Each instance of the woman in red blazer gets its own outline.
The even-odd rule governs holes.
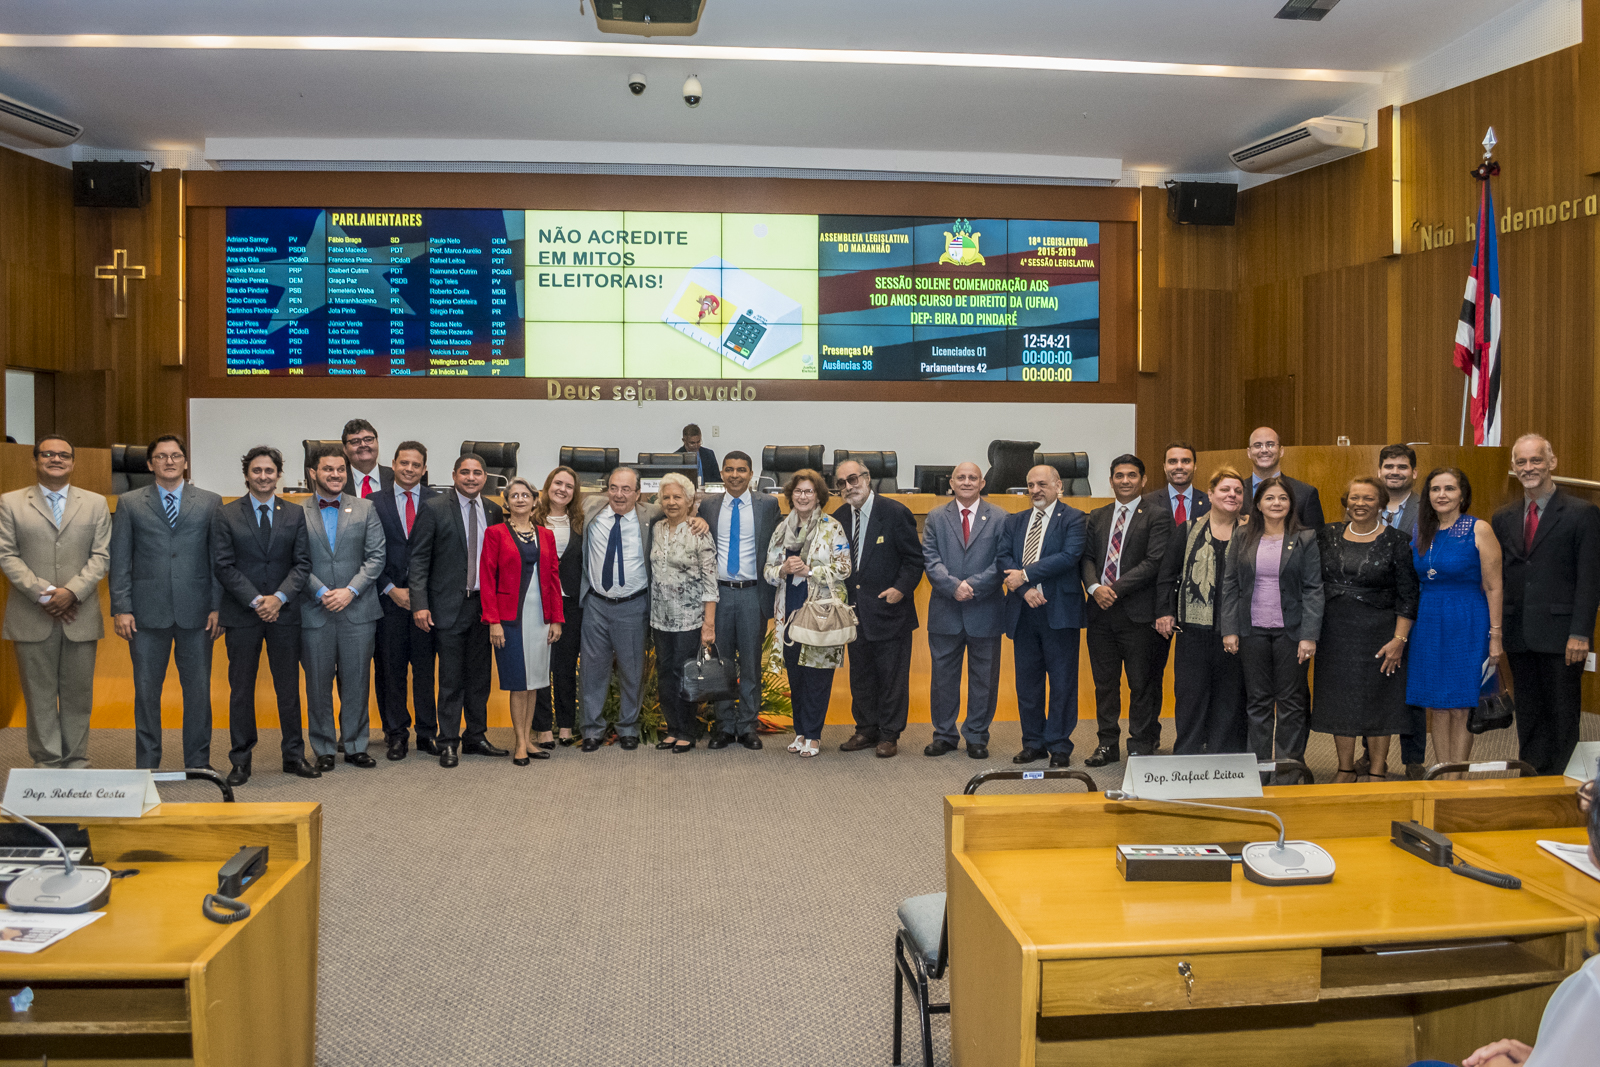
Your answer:
[[[549,759],[551,753],[532,744],[530,730],[537,701],[549,715],[550,692],[550,646],[559,640],[564,619],[558,560],[553,531],[533,525],[532,514],[536,494],[530,482],[520,477],[512,479],[506,490],[507,520],[485,531],[479,574],[483,621],[490,625],[490,640],[495,649],[501,689],[509,692],[511,716],[516,736],[514,763],[526,767],[532,759]]]

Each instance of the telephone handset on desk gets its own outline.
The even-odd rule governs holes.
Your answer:
[[[1392,844],[1437,866],[1444,866],[1453,873],[1474,879],[1496,887],[1519,890],[1523,884],[1518,877],[1483,870],[1455,860],[1452,843],[1448,837],[1417,822],[1394,820],[1391,825]]]

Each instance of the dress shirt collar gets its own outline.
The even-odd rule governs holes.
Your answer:
[[[350,484],[348,488],[351,494],[359,497],[365,480],[370,478],[372,483],[372,490],[375,494],[381,487],[381,471],[376,463],[370,472],[363,472],[353,467],[350,468]]]
[[[464,512],[470,507],[475,505],[481,509],[482,507],[482,497],[481,493],[474,497],[468,498],[457,489],[451,489],[457,497],[459,508]]]
[[[260,507],[264,505],[269,508],[269,512],[274,509],[276,500],[276,494],[270,495],[264,498],[256,496],[253,492],[249,492],[249,496],[252,502],[251,508],[252,512],[258,512]]]
[[[1186,510],[1192,510],[1197,497],[1192,483],[1182,490],[1167,484],[1169,503],[1175,508],[1177,501],[1181,498],[1185,498]]]
[[[394,500],[398,506],[403,509],[408,491],[412,494],[415,502],[421,504],[420,491],[422,487],[420,482],[409,490],[403,488],[398,482],[393,482],[392,489]]]
[[[1542,517],[1547,508],[1549,501],[1552,499],[1556,489],[1555,485],[1552,483],[1551,488],[1540,497],[1533,497],[1525,493],[1525,502],[1536,504],[1538,514]]]
[[[158,493],[161,501],[164,507],[168,497],[174,498],[175,502],[181,506],[182,497],[185,485],[181,480],[176,489],[169,490],[157,484]]]
[[[39,483],[38,488],[40,492],[47,500],[59,494],[64,501],[71,485],[64,486],[58,490],[51,490]]]
[[[1035,512],[1042,513],[1042,520],[1047,526],[1053,515],[1053,513],[1059,501],[1053,500],[1042,508],[1036,507],[1031,508]],[[1030,525],[1033,520],[1030,516]]]

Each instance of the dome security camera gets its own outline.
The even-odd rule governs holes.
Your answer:
[[[685,82],[682,90],[684,101],[688,107],[695,108],[699,106],[703,97],[703,89],[697,76],[691,74]]]
[[[627,84],[630,91],[633,95],[638,96],[643,94],[646,88],[646,76],[642,73],[635,72],[629,75]]]

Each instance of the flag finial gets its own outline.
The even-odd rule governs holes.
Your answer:
[[[1492,125],[1488,129],[1482,144],[1484,148],[1484,159],[1487,160],[1491,157],[1494,147],[1498,143]]]

